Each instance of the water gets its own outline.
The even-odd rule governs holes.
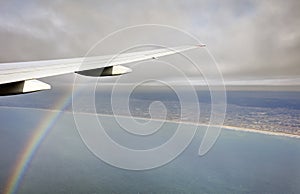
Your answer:
[[[73,116],[69,113],[65,113],[59,117],[56,123],[40,146],[30,164],[18,189],[18,193],[144,193],[269,193],[300,193],[300,143],[300,139],[226,130],[222,130],[221,135],[212,149],[202,157],[197,155],[200,143],[204,133],[204,128],[199,128],[193,140],[186,150],[173,161],[161,167],[144,171],[133,171],[120,169],[107,164],[96,157],[88,150],[81,140],[75,126]],[[1,128],[0,152],[1,156],[0,170],[1,190],[5,189],[6,181],[10,175],[18,156],[22,151],[26,142],[34,133],[39,122],[53,113],[46,111],[27,109],[0,108]],[[130,139],[117,128],[112,117],[105,117],[105,125],[112,126],[109,133],[116,140],[127,146],[133,146],[132,141],[137,143],[133,145],[145,145],[136,137]],[[167,124],[155,136],[161,138],[154,138],[144,146],[148,147],[154,144],[160,144],[166,139],[170,138],[174,131],[173,124]]]

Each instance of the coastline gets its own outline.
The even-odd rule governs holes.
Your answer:
[[[151,118],[152,120],[157,121],[164,121],[174,123],[183,124],[187,124],[200,126],[209,127],[207,126],[221,127],[222,129],[229,130],[245,132],[253,133],[257,133],[267,135],[277,136],[293,138],[300,139],[300,135],[293,134],[281,132],[276,132],[272,131],[262,130],[247,128],[234,126],[220,125],[211,125],[207,124],[197,123],[186,121],[182,121],[170,120],[166,119],[166,120],[161,119]],[[61,112],[61,110],[51,109],[38,108],[26,107],[14,107],[4,106],[0,106],[0,108],[4,108],[9,109],[13,108],[16,109],[32,109],[42,111],[48,111],[56,113]],[[144,120],[150,120],[147,118],[134,116],[120,115],[114,115],[97,113],[96,115],[103,116],[112,117],[114,116],[126,118],[132,118]],[[94,113],[84,112],[79,112],[76,114],[95,115]],[[65,110],[64,112],[69,114],[73,112]]]
[[[227,126],[223,125],[222,128],[224,129],[238,131],[248,132],[253,133],[257,133],[267,135],[277,136],[286,137],[295,138],[300,139],[300,135],[292,134],[281,132],[276,132],[264,130],[260,130],[256,129],[245,128],[233,126]]]

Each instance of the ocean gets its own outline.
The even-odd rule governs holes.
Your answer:
[[[0,192],[9,191],[19,193],[300,193],[300,139],[285,137],[222,129],[220,136],[208,153],[203,156],[198,156],[198,150],[205,132],[205,127],[197,127],[195,135],[185,150],[174,159],[164,165],[146,170],[126,170],[107,163],[97,157],[89,150],[80,137],[72,114],[68,112],[62,112],[23,108],[9,108],[1,107],[0,112],[1,127],[0,132],[0,152],[1,156],[0,169]],[[168,139],[172,138],[178,126],[176,123],[166,122],[151,136],[145,136],[133,135],[123,131],[121,127],[115,122],[115,117],[107,116],[102,116],[99,120],[113,140],[128,148],[144,150],[156,146],[163,145]],[[84,115],[87,129],[87,131],[92,129],[88,116]],[[135,158],[127,158],[124,154],[124,163],[135,163]],[[192,125],[184,124],[181,129],[190,131]],[[164,155],[157,155],[158,160]],[[103,150],[109,150],[109,148],[102,147]],[[115,155],[114,151],[108,154]]]

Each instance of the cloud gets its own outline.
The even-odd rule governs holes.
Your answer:
[[[300,48],[300,2],[296,0],[260,1],[250,1],[244,0],[240,1],[232,0],[219,1],[203,0],[174,1],[170,0],[162,1],[157,0],[147,1],[130,0],[126,1],[62,1],[52,1],[14,1],[0,2],[0,62],[22,61],[74,57],[82,56],[100,39],[112,32],[121,28],[138,24],[158,23],[177,27],[189,32],[208,45],[209,49],[215,57],[225,78],[231,79],[236,77],[240,79],[247,78],[258,79],[295,76],[299,76]],[[128,43],[121,39],[110,41],[102,51],[108,53],[118,50]],[[184,39],[178,40],[175,33],[161,36],[176,45],[184,42]],[[134,40],[134,38],[147,40],[147,37],[154,37],[153,33],[147,31],[127,39]],[[147,73],[157,74],[157,68],[149,68]],[[207,64],[200,68],[209,68]]]
[[[296,68],[299,66],[300,58],[298,54],[300,50],[300,24],[299,20],[300,16],[299,12],[297,11],[300,7],[299,1],[253,1],[251,8],[246,14],[237,16],[235,11],[235,6],[229,4],[227,9],[221,10],[216,16],[224,15],[224,19],[212,19],[215,23],[201,34],[206,34],[208,30],[212,32],[213,36],[205,35],[213,52],[220,63],[223,73],[235,76],[241,76],[245,75],[254,77],[257,76],[300,75],[300,68]]]

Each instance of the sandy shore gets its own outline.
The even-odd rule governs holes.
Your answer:
[[[300,135],[292,134],[281,132],[275,132],[271,131],[254,129],[231,126],[222,125],[220,126],[214,126],[217,127],[221,127],[222,129],[238,131],[246,132],[263,134],[268,135],[280,136],[294,138],[300,139]],[[152,118],[152,120],[157,121],[163,121],[181,124],[187,124],[201,126],[207,127],[210,125],[206,124],[196,123],[187,121],[183,121],[169,120],[158,119]],[[13,108],[18,109],[31,109],[42,111],[50,111],[56,113],[60,112],[60,110],[48,109],[39,108],[23,107],[16,107],[0,106],[0,108],[4,108],[9,109]],[[122,115],[118,115],[100,114],[99,113],[96,115],[100,116],[115,117],[113,116],[127,118],[132,118],[144,120],[149,120],[149,119],[141,117],[137,117]],[[92,113],[81,112],[77,114],[91,115],[95,115],[96,114]],[[73,112],[69,111],[65,111],[66,113],[70,114]]]
[[[286,133],[280,132],[276,132],[260,130],[254,129],[244,128],[232,126],[224,126],[223,124],[222,128],[225,129],[239,131],[249,132],[254,133],[258,133],[267,135],[282,136],[287,137],[296,138],[300,139],[300,135]]]

